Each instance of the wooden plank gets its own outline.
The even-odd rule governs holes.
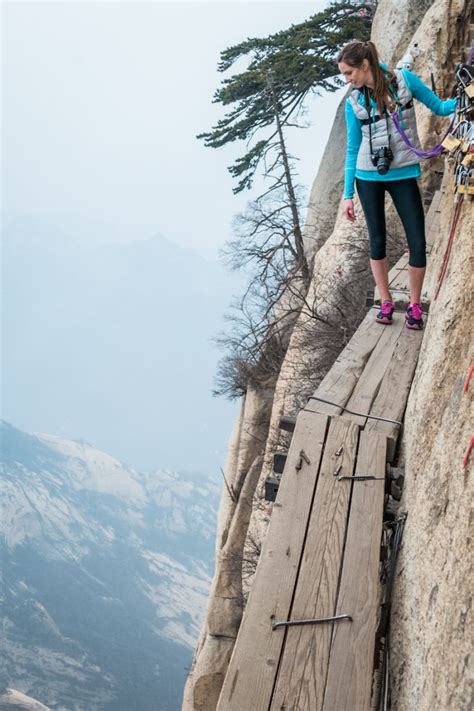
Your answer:
[[[377,396],[370,410],[370,414],[402,421],[416,366],[423,337],[425,331],[417,331],[404,328],[398,340],[382,382]],[[399,425],[372,420],[369,420],[365,430],[382,433],[388,438],[388,461],[392,462],[400,429]],[[427,316],[424,317],[426,327]]]
[[[435,221],[439,218],[442,195],[441,190],[438,190],[434,195],[433,199],[429,207],[425,220],[425,230],[427,237],[428,237],[431,230]]]
[[[391,326],[385,326],[377,323],[373,326],[382,330],[382,334],[376,346],[372,352],[353,392],[346,406],[353,411],[369,414],[374,400],[377,395],[381,382],[388,367],[404,324],[402,318],[396,318]],[[356,423],[363,428],[367,421],[367,417],[361,417],[344,412],[342,417],[347,418]]]
[[[321,462],[328,421],[328,416],[302,411],[298,417],[281,483],[260,557],[255,577],[217,707],[218,711],[242,711],[246,709],[254,711],[268,711],[283,640],[279,630],[272,631],[272,623],[288,619],[314,492]],[[303,448],[311,464],[303,462],[300,470],[296,469]]]
[[[441,200],[441,191],[439,190],[434,193],[433,199],[429,207],[425,220],[425,230],[427,237],[427,241],[434,224],[435,220],[439,217],[440,212],[439,208]]]
[[[352,615],[352,622],[333,623],[334,627],[326,686],[322,711],[370,711],[375,639],[380,600],[379,577],[379,560],[383,519],[384,481],[354,482],[342,573],[336,613]],[[356,474],[369,474],[385,477],[386,441],[384,436],[374,432],[362,432],[360,440]],[[343,485],[350,486],[350,482],[339,482]],[[313,711],[321,711],[316,706]]]
[[[389,286],[390,290],[403,289],[408,290],[409,286],[409,282],[408,269],[404,269],[398,271],[397,275],[389,282]]]
[[[314,395],[333,402],[345,405],[349,399],[371,354],[382,334],[382,329],[374,322],[375,318],[373,311],[369,310],[360,326],[333,365],[314,393]],[[325,404],[315,400],[310,400],[304,409],[307,411],[324,413],[335,415],[341,412],[340,408]]]
[[[405,263],[401,264],[397,263],[389,272],[389,283],[393,282],[394,278],[395,278],[402,272],[406,272],[408,268],[408,263]]]
[[[400,274],[402,272],[406,271],[408,267],[408,265],[398,266],[398,262],[389,272],[388,279],[390,285]]]
[[[434,243],[439,234],[440,228],[440,221],[441,211],[439,211],[434,214],[432,221],[426,231],[426,241],[427,251],[431,251]]]
[[[333,475],[336,468],[341,463],[341,475],[352,476],[354,471],[358,441],[359,426],[335,416],[331,421],[315,497],[291,614],[291,620],[314,619],[333,615],[335,611],[350,497],[350,486],[344,485]],[[283,708],[295,711],[321,708],[330,650],[331,634],[331,625],[288,627],[271,707],[272,711],[279,711]],[[343,445],[342,455],[335,457],[335,451]],[[285,635],[285,629],[278,629],[275,634]]]
[[[395,266],[399,269],[402,269],[407,268],[409,260],[409,254],[408,252],[404,252],[402,256],[397,262]]]
[[[427,236],[426,243],[426,254],[429,255],[432,253],[434,246],[440,235],[440,227],[441,221],[439,216],[438,216],[430,230]]]
[[[407,269],[408,263],[404,261],[402,262],[401,263],[400,260],[389,270],[388,278],[389,284],[396,278],[400,271]],[[375,291],[378,295],[378,290],[376,286]]]

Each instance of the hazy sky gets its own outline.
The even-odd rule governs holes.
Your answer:
[[[211,128],[223,113],[222,107],[210,102],[223,77],[216,69],[221,50],[250,36],[263,36],[304,20],[325,6],[319,2],[221,2],[4,2],[2,6],[3,32],[3,207],[6,213],[23,212],[49,220],[69,235],[90,242],[124,241],[147,238],[159,232],[174,241],[210,252],[228,238],[232,216],[253,196],[249,192],[236,198],[231,191],[235,183],[226,169],[245,150],[243,145],[216,150],[207,148],[194,136]],[[311,187],[340,96],[330,95],[313,101],[308,117],[314,125],[289,137],[291,149],[301,160],[299,164],[302,185]]]

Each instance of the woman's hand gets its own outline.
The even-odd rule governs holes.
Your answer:
[[[356,219],[354,207],[353,199],[349,198],[351,199],[345,199],[344,202],[344,207],[343,209],[345,217],[351,222],[354,222]]]

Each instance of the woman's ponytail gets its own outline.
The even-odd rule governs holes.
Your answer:
[[[373,92],[375,101],[380,114],[382,114],[385,107],[392,112],[396,107],[393,96],[390,92],[389,85],[393,80],[394,76],[392,72],[388,72],[390,77],[386,78],[386,72],[381,68],[377,48],[373,42],[367,41],[366,43],[369,54],[368,58],[370,63],[374,80],[374,85]]]

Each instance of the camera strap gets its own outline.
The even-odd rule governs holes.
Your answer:
[[[373,155],[372,132],[371,125],[372,121],[371,116],[371,110],[370,95],[367,87],[364,87],[364,97],[366,105],[366,109],[368,114],[369,142],[370,150],[370,154]],[[387,134],[388,138],[388,147],[391,151],[391,138],[389,129],[388,116],[388,112],[385,106],[383,113],[385,117]]]

